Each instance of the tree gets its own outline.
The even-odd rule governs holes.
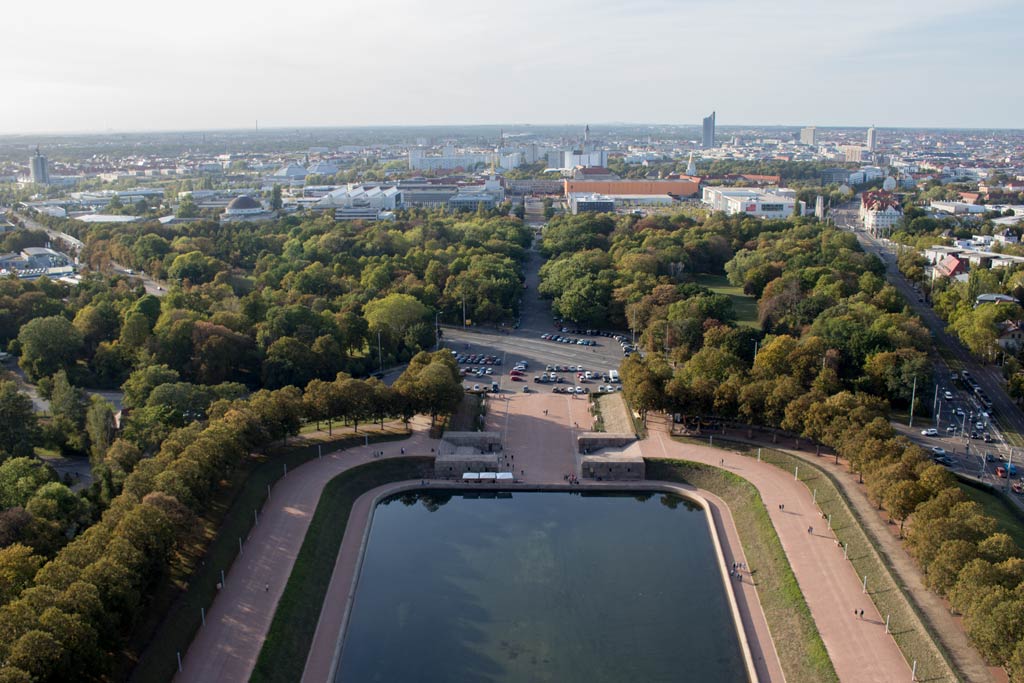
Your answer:
[[[0,381],[0,461],[7,457],[31,455],[39,439],[39,429],[37,419],[30,399],[19,392],[14,381]]]
[[[176,256],[168,269],[168,277],[177,281],[183,281],[187,280],[194,285],[209,282],[223,268],[223,264],[215,259],[205,256],[201,251],[193,251]]]
[[[159,385],[177,382],[180,378],[179,372],[165,365],[147,365],[133,372],[121,387],[124,392],[122,403],[125,407],[133,409],[140,408],[146,405],[150,393]]]
[[[338,403],[342,415],[352,422],[354,431],[358,432],[358,425],[361,420],[371,414],[371,405],[372,395],[364,381],[348,378],[343,378],[335,382],[336,386],[335,390]]]
[[[75,451],[82,452],[86,450],[88,437],[85,431],[85,423],[87,407],[87,396],[83,390],[70,384],[65,371],[61,370],[53,376],[50,403],[53,419],[49,427],[50,432],[58,443]]]
[[[321,420],[327,420],[329,435],[331,437],[333,420],[339,413],[340,399],[337,383],[314,379],[307,384],[303,396],[303,405],[305,414],[308,419],[316,420],[318,429]]]
[[[110,302],[102,301],[82,307],[76,315],[73,322],[74,327],[79,331],[87,348],[92,351],[103,341],[112,341],[118,337],[121,322],[118,312]]]
[[[406,369],[396,381],[393,388],[400,394],[410,409],[429,412],[433,426],[438,415],[452,413],[462,400],[463,390],[457,367],[452,356],[447,349],[432,353],[421,352],[414,356]]]
[[[402,337],[407,329],[415,323],[426,321],[429,314],[429,309],[414,297],[407,294],[392,293],[381,299],[377,299],[366,304],[364,308],[364,316],[369,325],[371,332],[385,331],[396,339]]]
[[[282,198],[282,188],[280,184],[275,184],[273,187],[270,202],[270,206],[271,210],[278,211],[283,207]]]
[[[0,548],[0,604],[5,604],[17,597],[21,590],[29,585],[36,573],[43,564],[44,558],[33,553],[32,549],[19,543]]]
[[[944,542],[940,547],[937,555],[934,560],[929,566],[925,578],[927,585],[941,595],[945,595],[955,586],[959,574],[966,565],[977,557],[977,550],[972,543],[964,540],[957,539]]]
[[[927,496],[927,491],[915,480],[904,480],[895,484],[888,489],[884,496],[884,504],[891,517],[900,522],[900,536],[902,537],[904,523],[906,519]]]
[[[57,476],[53,469],[36,460],[24,456],[7,460],[0,465],[0,508],[4,509],[19,506],[24,507],[27,502],[40,487],[49,482],[56,481]]]
[[[90,445],[91,460],[95,465],[102,461],[113,440],[115,433],[115,424],[113,408],[109,402],[99,396],[93,395],[85,416],[85,427]]]
[[[57,670],[61,663],[62,650],[59,642],[48,632],[41,630],[28,630],[10,646],[10,650],[5,662],[6,666],[13,667],[27,672],[32,676],[33,680],[40,681],[50,680]]]
[[[60,315],[33,319],[24,325],[18,335],[18,340],[21,351],[19,364],[33,382],[53,374],[60,370],[67,370],[77,359],[83,348],[83,337],[70,321]]]

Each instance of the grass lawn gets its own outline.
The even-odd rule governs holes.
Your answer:
[[[369,463],[340,474],[326,485],[292,571],[250,680],[251,683],[291,683],[301,679],[308,653],[318,622],[322,606],[332,574],[351,508],[356,499],[366,491],[390,482],[421,479],[432,474],[433,460],[429,458],[400,458]]]
[[[726,276],[703,273],[693,277],[696,283],[710,289],[716,293],[727,295],[731,299],[737,318],[737,324],[749,327],[760,328],[756,298],[745,294],[741,287],[730,284]]]
[[[761,604],[766,616],[787,679],[789,683],[839,681],[767,512],[754,486],[730,472],[703,464],[686,461],[645,460],[646,477],[651,480],[685,482],[714,493],[727,502],[739,533],[748,565],[754,570]]]
[[[784,452],[768,448],[761,448],[761,459],[791,473],[799,466],[799,480],[815,493],[817,503],[822,512],[831,516],[831,528],[838,540],[848,546],[849,560],[859,576],[868,576],[868,594],[882,616],[891,615],[892,635],[907,662],[917,660],[917,680],[952,681],[958,680],[952,669],[949,658],[942,650],[925,615],[915,608],[901,585],[895,580],[879,550],[877,541],[869,536],[859,517],[829,473],[811,463]],[[759,448],[733,443],[725,448],[751,457],[756,456]],[[695,441],[683,438],[679,441]]]
[[[1012,537],[1019,547],[1024,548],[1024,513],[1013,507],[1011,503],[1003,499],[1000,494],[984,486],[974,485],[959,480],[958,484],[970,500],[977,502],[983,508],[985,513],[996,519],[999,530],[1006,533]]]
[[[200,608],[208,608],[216,595],[221,570],[227,572],[238,553],[238,539],[247,537],[253,521],[253,510],[260,509],[266,498],[268,485],[273,485],[283,474],[283,465],[293,469],[317,456],[317,445],[300,442],[296,445],[275,450],[268,456],[252,457],[234,472],[207,508],[191,541],[178,551],[168,580],[154,590],[147,616],[135,631],[134,636],[123,654],[123,659],[134,659],[132,651],[145,646],[129,679],[133,683],[162,683],[171,679],[176,669],[176,652],[185,653],[194,634],[201,625]],[[355,435],[350,432],[345,437],[320,443],[325,451],[364,445],[364,433]],[[371,442],[393,441],[407,438],[407,434],[377,435],[369,434]],[[121,661],[115,667],[121,669],[131,664]]]

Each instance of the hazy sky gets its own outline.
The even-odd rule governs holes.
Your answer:
[[[740,124],[1024,127],[1024,91],[1020,87],[1018,43],[1024,12],[1021,0],[777,0],[518,0],[508,3],[461,0],[305,0],[295,3],[275,1],[178,0],[170,3],[141,3],[136,0],[5,2],[0,134],[26,132],[230,128],[260,126],[617,122],[694,123],[714,109],[720,125]]]

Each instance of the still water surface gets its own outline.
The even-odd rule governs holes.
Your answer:
[[[384,682],[511,682],[556,681],[560,683],[746,681],[747,677],[703,512],[685,500],[664,494],[599,494],[519,492],[485,496],[447,492],[415,493],[388,498],[376,508],[336,681],[345,683]]]

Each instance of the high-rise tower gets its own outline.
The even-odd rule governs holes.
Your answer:
[[[715,146],[715,130],[716,112],[713,111],[709,116],[703,119],[702,143],[702,147],[707,148],[711,148]]]
[[[866,136],[866,146],[868,150],[872,152],[876,151],[877,139],[877,133],[876,128],[872,126],[868,128]]]
[[[31,181],[37,184],[49,184],[48,163],[46,157],[41,155],[37,146],[35,155],[29,158],[30,173]]]

